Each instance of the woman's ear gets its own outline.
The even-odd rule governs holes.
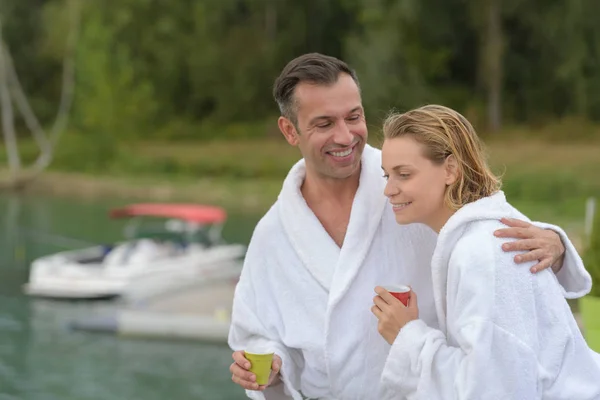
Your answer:
[[[457,160],[456,160],[455,156],[451,154],[446,158],[445,163],[446,177],[445,182],[447,186],[451,185],[457,181],[459,177],[460,173]]]

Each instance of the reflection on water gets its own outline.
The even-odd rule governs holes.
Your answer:
[[[32,258],[60,250],[56,243],[43,243],[24,234],[18,235],[19,227],[26,227],[35,231],[76,238],[91,242],[106,242],[120,237],[122,224],[108,219],[106,215],[107,209],[123,202],[85,203],[59,199],[6,196],[0,196],[0,338],[0,399],[80,400],[123,399],[244,399],[243,391],[232,384],[228,370],[232,354],[226,345],[218,346],[193,342],[176,342],[126,339],[105,335],[69,331],[66,323],[73,318],[116,306],[108,302],[72,302],[32,299],[22,295],[21,285],[27,281],[28,263]],[[258,217],[232,215],[223,233],[227,240],[247,243]]]

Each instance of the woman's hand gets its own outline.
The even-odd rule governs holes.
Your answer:
[[[392,345],[401,329],[410,321],[418,319],[418,312],[417,297],[414,291],[411,290],[408,305],[407,307],[382,287],[377,286],[374,291],[378,294],[373,298],[374,306],[370,309],[379,320],[378,327],[378,331],[387,342]]]

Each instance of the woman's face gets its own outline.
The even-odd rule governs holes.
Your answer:
[[[448,219],[449,208],[444,204],[444,197],[447,185],[454,182],[454,175],[448,167],[448,158],[442,165],[437,165],[424,156],[424,146],[409,136],[404,136],[385,140],[382,149],[382,165],[387,181],[384,193],[390,200],[398,224],[423,223],[428,225],[438,232]]]

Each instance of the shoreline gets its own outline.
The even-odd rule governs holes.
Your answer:
[[[189,178],[106,176],[97,176],[81,173],[50,171],[46,171],[25,187],[14,189],[6,189],[0,190],[0,194],[19,194],[64,197],[73,197],[84,200],[103,199],[120,199],[132,201],[163,202],[190,202],[217,205],[226,208],[241,208],[249,212],[266,212],[276,199],[281,187],[283,180],[265,179],[240,180],[221,178],[202,178],[194,180]]]

